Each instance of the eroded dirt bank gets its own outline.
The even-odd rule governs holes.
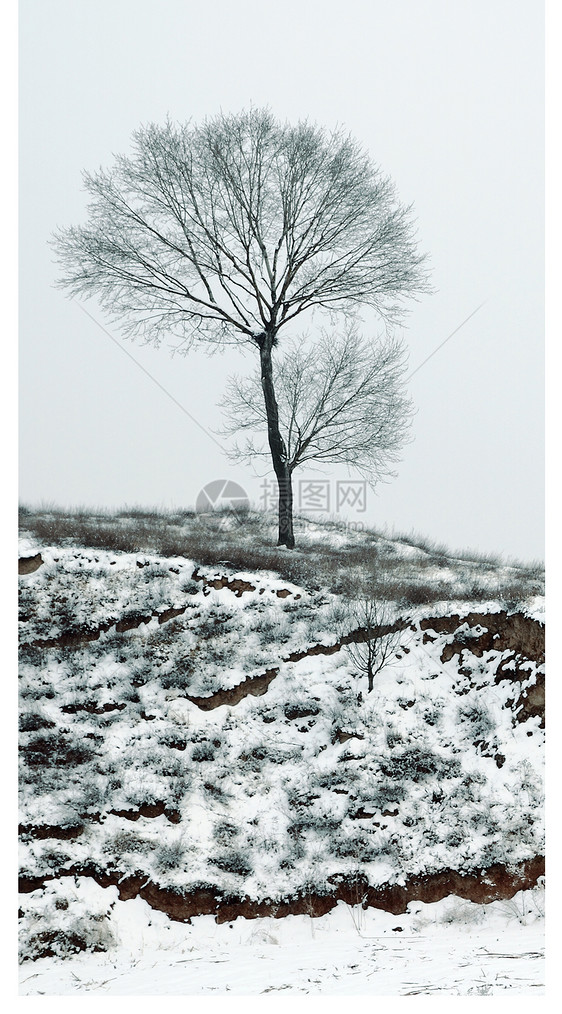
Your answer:
[[[538,856],[514,867],[497,864],[475,874],[464,874],[451,870],[409,879],[405,885],[389,885],[378,888],[370,887],[364,878],[349,879],[332,877],[333,890],[327,894],[311,893],[303,894],[281,901],[257,901],[244,897],[227,896],[218,888],[207,887],[188,894],[180,894],[147,881],[145,876],[123,876],[118,873],[106,874],[93,867],[76,867],[58,872],[58,876],[90,876],[102,887],[117,886],[120,899],[125,901],[140,897],[153,908],[163,912],[175,921],[185,922],[199,915],[214,915],[218,923],[229,922],[240,916],[247,918],[271,917],[275,918],[305,914],[315,917],[321,916],[333,909],[340,900],[351,906],[375,907],[396,915],[405,913],[410,901],[435,902],[452,895],[480,904],[510,899],[519,891],[531,889],[545,872],[544,856]],[[43,878],[21,877],[19,884],[19,893],[27,893],[42,888],[46,882],[57,878],[51,876]]]
[[[446,662],[463,650],[468,649],[480,658],[485,651],[493,650],[501,652],[509,650],[542,664],[545,658],[545,629],[543,624],[521,613],[511,613],[502,611],[493,613],[471,612],[461,617],[458,613],[449,616],[428,618],[421,620],[419,625],[421,630],[432,630],[437,633],[460,634],[452,642],[446,645],[440,661]],[[469,629],[467,633],[459,630],[466,625]],[[480,633],[475,633],[479,628],[483,628]]]
[[[457,656],[461,666],[463,652],[467,651],[480,658],[487,650],[505,654],[495,673],[496,682],[507,679],[515,683],[527,680],[525,662],[530,659],[540,665],[545,661],[545,629],[543,624],[521,613],[496,612],[486,613],[474,611],[462,616],[458,613],[443,617],[427,617],[418,622],[425,643],[432,642],[437,634],[453,634],[441,651],[441,663],[447,663]],[[187,612],[188,604],[147,615],[130,615],[125,619],[103,623],[93,630],[63,633],[57,637],[32,641],[33,646],[45,649],[78,647],[95,640],[113,628],[116,633],[127,633],[156,618],[161,625]],[[278,667],[273,667],[260,674],[247,678],[233,688],[221,689],[208,696],[186,695],[186,699],[203,711],[210,711],[225,705],[235,705],[248,696],[264,695],[279,672]],[[519,722],[538,715],[544,726],[545,702],[545,677],[539,673],[535,683],[521,691],[517,716]],[[347,644],[365,641],[370,636],[365,629],[359,628],[344,635],[332,644],[315,644],[281,658],[282,662],[297,662],[309,656],[334,654]],[[255,591],[257,587],[241,580],[224,577],[208,579],[195,568],[192,578],[213,589],[227,589],[239,597],[246,592]],[[401,619],[392,625],[381,627],[377,636],[382,636],[396,630],[418,629],[409,619]],[[281,587],[274,592],[279,598],[293,594]]]
[[[33,573],[42,566],[44,562],[40,553],[34,554],[36,555],[19,557],[18,562],[18,575],[25,575]]]
[[[426,643],[435,640],[429,632],[459,634],[445,645],[441,654],[441,662],[446,663],[457,654],[461,665],[463,651],[469,651],[480,658],[485,651],[510,652],[501,661],[495,673],[496,682],[506,679],[517,683],[529,679],[524,667],[525,660],[531,660],[543,665],[545,656],[545,629],[541,623],[520,613],[512,614],[503,611],[496,613],[470,613],[462,617],[458,614],[422,619],[418,625]],[[186,696],[188,700],[206,712],[224,705],[236,704],[248,695],[262,696],[279,671],[275,668],[255,677],[249,677],[234,688],[218,691],[205,697]],[[366,641],[370,636],[365,628],[359,628],[342,636],[338,641],[327,645],[318,643],[300,651],[290,653],[281,661],[298,662],[307,657],[319,655],[331,655],[341,650],[346,644]],[[544,675],[539,674],[535,684],[523,691],[517,721],[524,721],[530,717],[539,716],[544,724],[545,692]],[[381,637],[397,630],[417,630],[409,620],[398,620],[395,624],[381,627],[377,636]]]
[[[523,722],[530,718],[538,717],[542,728],[545,724],[545,673],[537,673],[535,682],[521,690],[517,686],[530,678],[526,663],[530,660],[542,666],[545,661],[545,625],[521,613],[509,613],[502,611],[496,613],[471,612],[464,616],[453,614],[447,617],[427,618],[420,621],[419,627],[424,633],[424,642],[435,640],[430,632],[452,634],[453,638],[445,644],[441,653],[441,662],[445,664],[457,656],[461,673],[463,653],[467,651],[480,658],[488,650],[501,653],[502,657],[493,676],[497,684],[506,679],[515,684],[515,713],[517,722]]]
[[[540,664],[544,662],[545,632],[543,624],[521,613],[508,613],[504,611],[489,613],[473,611],[463,616],[457,613],[442,617],[428,617],[419,622],[419,630],[453,634],[466,624],[471,632],[464,631],[444,648],[441,661],[446,662],[466,648],[480,657],[487,650],[510,650]],[[113,628],[118,633],[128,632],[157,618],[159,625],[186,613],[188,604],[182,606],[169,608],[144,615],[140,613],[118,620],[106,621],[95,628],[64,632],[57,637],[32,640],[31,646],[43,648],[80,646],[96,639]],[[248,592],[255,592],[258,586],[239,578],[230,578],[225,575],[208,579],[196,566],[190,578],[202,585],[203,589],[228,590],[238,597]],[[283,661],[296,661],[313,654],[333,654],[347,643],[365,641],[368,635],[366,630],[357,628],[330,645],[317,644],[302,651],[292,653]],[[19,575],[31,574],[43,564],[41,554],[19,558]],[[409,619],[399,619],[395,624],[381,628],[378,637],[399,629],[415,628]],[[302,596],[282,587],[273,592],[279,599],[293,596],[296,601]],[[473,633],[475,628],[482,628],[479,633]],[[426,634],[424,639],[431,640],[431,636]]]

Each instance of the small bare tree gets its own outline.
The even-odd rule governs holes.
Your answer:
[[[392,468],[407,437],[412,410],[411,403],[404,390],[406,351],[402,341],[388,337],[370,341],[361,337],[353,324],[340,333],[325,333],[308,348],[300,339],[286,344],[283,357],[275,361],[273,375],[278,406],[279,427],[286,449],[289,475],[303,463],[346,463],[373,485],[394,475]],[[243,444],[237,443],[231,453],[235,459],[248,461],[269,455],[264,441],[267,431],[267,414],[261,387],[260,373],[251,376],[231,378],[221,405],[228,421],[220,432],[227,436],[247,435]]]
[[[350,632],[354,639],[347,642],[345,647],[360,675],[367,676],[369,693],[373,690],[375,678],[383,669],[395,661],[405,635],[403,626],[394,619],[391,603],[366,590],[364,595],[350,604],[347,624],[351,623],[356,628]]]
[[[233,115],[221,114],[198,125],[151,124],[136,131],[132,156],[118,156],[112,169],[84,175],[85,187],[91,198],[88,224],[60,230],[54,239],[61,269],[60,283],[72,296],[95,296],[125,333],[159,345],[163,336],[175,338],[179,349],[186,352],[196,340],[212,345],[240,342],[258,355],[270,455],[279,486],[279,544],[293,547],[292,492],[288,454],[280,428],[272,360],[281,334],[301,315],[315,311],[353,315],[363,306],[372,308],[388,323],[401,317],[403,301],[427,289],[424,259],[418,252],[410,208],[399,204],[392,184],[353,139],[340,130],[328,132],[305,121],[293,126],[276,121],[266,109]]]

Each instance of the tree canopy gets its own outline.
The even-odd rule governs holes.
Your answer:
[[[294,546],[289,455],[280,429],[272,360],[282,332],[289,333],[292,323],[311,311],[326,311],[335,319],[357,315],[361,308],[370,307],[390,326],[399,320],[407,300],[428,289],[424,258],[418,251],[411,209],[399,203],[393,185],[351,136],[339,129],[328,131],[306,121],[293,125],[277,121],[267,109],[220,115],[198,124],[150,124],[134,132],[132,154],[117,156],[111,169],[84,174],[84,186],[90,197],[87,224],[59,230],[54,241],[61,270],[59,284],[74,296],[96,296],[123,334],[159,344],[164,336],[185,352],[198,340],[212,347],[229,342],[250,344],[258,354],[269,450],[279,487],[279,543]]]
[[[62,268],[60,283],[75,295],[94,295],[127,332],[157,341],[163,334],[175,336],[188,345],[194,338],[215,341],[251,340],[268,328],[278,329],[314,307],[347,311],[369,305],[387,320],[397,320],[406,300],[427,287],[423,258],[417,251],[410,209],[398,203],[393,185],[349,135],[339,130],[331,132],[305,122],[293,126],[277,122],[268,111],[254,110],[247,113],[217,116],[199,125],[150,124],[133,133],[133,155],[117,157],[112,169],[84,174],[84,186],[90,197],[88,224],[58,231],[55,242]]]
[[[288,341],[274,361],[273,376],[279,414],[279,425],[285,444],[290,472],[305,463],[350,465],[372,485],[394,476],[393,467],[407,438],[413,405],[403,389],[407,362],[405,345],[398,337],[386,336],[371,341],[362,337],[354,324],[340,332],[323,332],[311,345],[299,337]],[[226,421],[220,433],[229,436],[245,435],[245,442],[235,444],[231,455],[237,460],[252,461],[270,454],[263,441],[267,432],[267,417],[259,370],[250,375],[231,377],[221,404]]]

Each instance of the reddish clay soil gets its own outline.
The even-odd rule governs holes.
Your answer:
[[[233,688],[218,691],[208,697],[187,696],[186,699],[204,711],[209,711],[224,705],[235,705],[248,696],[263,696],[278,673],[278,668],[272,668],[255,677],[249,677]]]
[[[441,658],[441,662],[446,662],[463,650],[468,649],[479,658],[486,651],[492,650],[500,652],[511,650],[541,664],[545,657],[545,629],[543,624],[520,613],[508,614],[505,610],[495,613],[485,613],[471,612],[463,617],[458,614],[443,617],[423,619],[420,623],[420,630],[432,630],[438,633],[454,633],[466,623],[471,630],[478,626],[486,628],[480,635],[466,637],[462,635],[445,646]]]
[[[512,898],[518,891],[531,889],[545,870],[544,857],[539,856],[513,867],[496,864],[477,874],[463,874],[451,870],[426,876],[411,878],[404,886],[392,885],[373,889],[363,877],[351,881],[336,877],[330,878],[333,888],[328,894],[307,893],[280,901],[265,900],[261,901],[224,895],[219,888],[206,887],[187,894],[181,894],[146,881],[145,875],[123,877],[118,873],[104,873],[93,867],[75,867],[44,878],[22,877],[19,884],[20,893],[28,893],[43,887],[47,881],[64,876],[90,876],[102,887],[117,886],[120,900],[127,900],[140,897],[153,908],[163,912],[175,921],[188,922],[195,916],[213,914],[218,923],[229,922],[240,916],[247,918],[269,917],[280,918],[289,915],[304,914],[315,917],[322,916],[334,908],[340,899],[351,906],[358,904],[384,910],[396,915],[405,913],[410,901],[435,902],[452,895],[481,904]]]

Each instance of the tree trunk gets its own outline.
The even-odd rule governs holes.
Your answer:
[[[261,380],[267,416],[268,432],[268,439],[274,470],[277,478],[279,494],[279,523],[278,544],[294,549],[292,477],[287,458],[287,451],[279,429],[278,407],[273,383],[271,349],[273,344],[273,334],[264,333],[259,344],[261,371]]]

